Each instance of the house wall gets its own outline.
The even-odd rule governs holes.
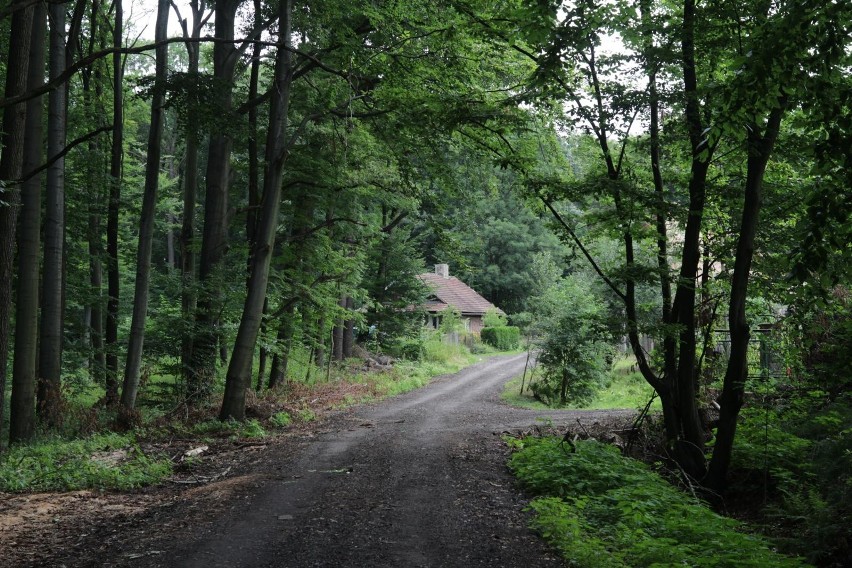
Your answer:
[[[469,331],[478,335],[479,335],[484,326],[482,316],[476,315],[474,316],[468,316],[467,318],[469,321]]]

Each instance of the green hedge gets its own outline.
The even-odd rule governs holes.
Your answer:
[[[499,350],[504,351],[517,349],[520,342],[520,328],[513,326],[501,326],[497,327],[486,327],[481,330],[481,338],[483,342],[494,347]]]

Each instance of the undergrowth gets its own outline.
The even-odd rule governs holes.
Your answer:
[[[775,553],[764,539],[744,532],[739,522],[714,513],[696,498],[675,488],[641,462],[622,457],[615,448],[593,441],[578,441],[572,446],[561,443],[558,438],[511,439],[507,442],[517,450],[510,460],[510,467],[528,490],[537,495],[529,507],[536,513],[531,525],[559,551],[570,566],[595,568],[602,567],[690,566],[697,567],[785,567],[804,566],[800,560]]]
[[[790,404],[785,408],[747,408],[741,413],[732,460],[732,506],[736,512],[738,503],[756,502],[758,516],[754,521],[776,537],[781,549],[802,555],[809,561],[822,566],[842,566],[852,561],[852,525],[848,522],[852,515],[852,401],[847,397],[821,406],[818,410],[802,409]]]
[[[134,436],[130,434],[107,433],[76,440],[54,439],[23,446],[11,447],[0,464],[0,491],[8,492],[27,491],[68,491],[84,489],[110,489],[127,490],[158,483],[171,474],[171,462],[168,457],[148,455],[141,450]]]

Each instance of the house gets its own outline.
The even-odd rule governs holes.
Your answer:
[[[503,312],[471,288],[457,278],[449,275],[449,264],[436,264],[434,273],[427,273],[417,276],[428,286],[431,291],[423,307],[428,313],[427,326],[437,329],[440,325],[442,312],[451,306],[459,311],[465,324],[466,330],[478,334],[484,326],[483,317],[487,311],[492,309]]]

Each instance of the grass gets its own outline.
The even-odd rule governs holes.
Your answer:
[[[576,405],[568,404],[563,408],[598,410],[635,408],[644,407],[653,394],[653,390],[640,374],[633,369],[634,361],[630,356],[614,361],[609,378],[609,383],[600,389],[590,403],[583,405]],[[554,408],[535,399],[527,386],[531,380],[537,380],[538,370],[533,370],[531,374],[528,370],[526,377],[520,375],[507,382],[501,395],[502,400],[513,406],[538,410],[550,410]],[[661,406],[658,398],[651,405],[651,410],[660,410]],[[522,377],[524,381],[524,393],[520,391]]]
[[[42,440],[27,446],[12,447],[0,462],[0,491],[10,492],[25,491],[69,491],[83,489],[112,489],[127,490],[158,483],[171,474],[171,462],[167,456],[148,455],[141,450],[132,434],[109,433],[96,435],[82,439],[70,440],[57,438]]]

